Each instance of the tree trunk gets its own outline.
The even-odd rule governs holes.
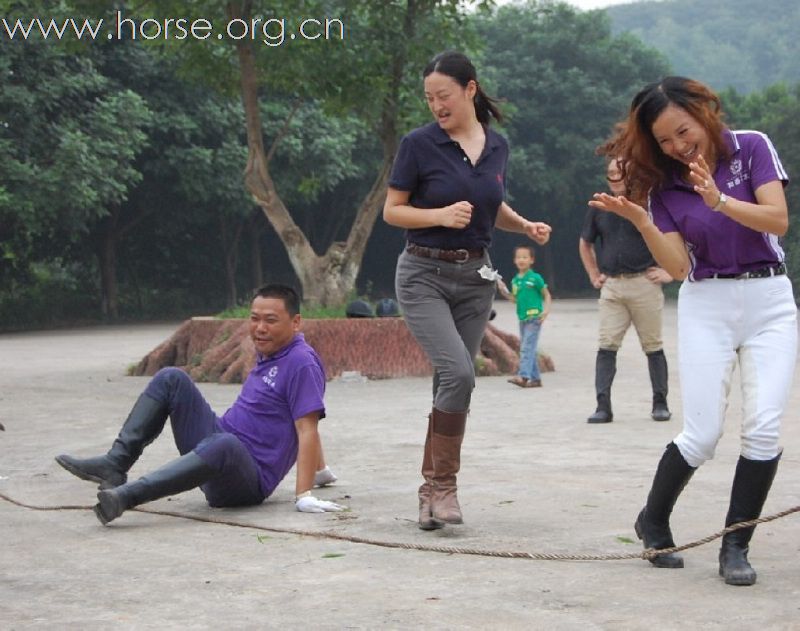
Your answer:
[[[544,277],[547,283],[550,293],[557,292],[558,280],[556,276],[556,267],[553,253],[556,248],[550,247],[539,248],[538,252],[544,254]]]
[[[263,218],[254,213],[250,218],[248,222],[248,231],[250,239],[250,274],[252,289],[256,289],[264,284],[263,267],[260,246],[260,239],[263,232]]]
[[[118,247],[128,233],[147,216],[153,212],[153,208],[127,208],[127,222],[123,217],[126,208],[119,206],[115,206],[109,209],[108,215],[98,222],[98,228],[92,235],[100,273],[101,307],[103,316],[108,319],[115,320],[119,318],[119,309],[117,271],[117,253]],[[137,285],[137,299],[141,307],[142,302]]]
[[[225,215],[219,214],[220,234],[220,238],[224,257],[227,293],[227,307],[232,308],[236,306],[238,302],[238,294],[236,284],[236,272],[239,255],[239,245],[243,228],[246,220],[234,220],[234,224],[233,228]]]
[[[111,213],[100,222],[101,233],[97,252],[101,286],[101,308],[103,316],[108,319],[115,320],[119,318],[118,295],[118,289],[116,275],[116,248],[117,242],[116,227],[118,216],[118,209],[113,209]]]
[[[385,190],[397,145],[397,106],[407,58],[406,48],[401,46],[395,52],[391,67],[391,86],[383,104],[379,133],[383,148],[383,162],[369,192],[360,205],[346,242],[333,242],[321,257],[313,249],[306,236],[294,221],[277,192],[269,171],[269,156],[265,153],[258,97],[258,74],[252,45],[245,40],[236,42],[249,153],[244,175],[245,185],[261,208],[286,248],[291,264],[302,285],[304,302],[320,305],[342,304],[353,293],[367,243],[385,196]],[[252,11],[252,1],[228,2],[227,9],[229,19],[237,18],[249,23]],[[417,6],[416,0],[409,0],[404,27],[404,42],[409,43],[413,35]]]

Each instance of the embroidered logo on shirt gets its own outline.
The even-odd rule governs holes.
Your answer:
[[[743,182],[747,182],[750,178],[750,173],[742,173],[742,174],[733,178],[734,179],[726,181],[726,185],[728,189],[732,189],[736,186],[740,185]]]
[[[278,373],[278,366],[273,366],[268,371],[267,375],[262,376],[262,381],[266,384],[273,388],[275,387],[275,379]]]
[[[731,173],[735,176],[741,173],[742,169],[742,161],[739,159],[734,159],[730,165],[730,169]]]

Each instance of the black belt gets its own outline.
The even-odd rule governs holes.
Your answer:
[[[712,274],[709,278],[720,279],[748,279],[763,278],[788,274],[787,273],[786,264],[782,263],[776,266],[769,266],[738,274]]]
[[[484,248],[474,249],[448,249],[430,248],[411,243],[408,243],[406,249],[407,252],[413,255],[428,258],[436,259],[454,263],[465,263],[470,260],[478,259],[484,256]]]
[[[627,272],[609,275],[610,278],[632,278],[639,277],[646,274],[646,269],[645,271],[635,272]]]

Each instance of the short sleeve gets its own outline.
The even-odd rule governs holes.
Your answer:
[[[595,219],[597,211],[591,207],[586,214],[580,236],[582,239],[588,243],[594,243],[597,239],[597,228]]]
[[[510,149],[506,138],[498,134],[501,140],[505,155],[504,154],[503,168],[502,166],[503,201],[506,201],[508,197],[508,165],[510,154]]]
[[[419,174],[419,168],[414,149],[414,142],[409,136],[405,136],[401,141],[395,157],[391,173],[388,184],[391,188],[402,191],[410,192],[416,190]]]
[[[287,393],[287,400],[293,422],[313,412],[320,412],[320,419],[325,416],[324,396],[325,388],[325,377],[322,369],[319,365],[309,362],[296,370],[290,383]]]
[[[786,184],[788,180],[788,176],[782,164],[775,148],[768,136],[762,133],[754,134],[755,138],[753,142],[750,159],[750,169],[752,190],[754,191],[764,184],[778,180]]]
[[[664,233],[676,232],[680,231],[673,218],[669,212],[658,194],[651,192],[648,196],[648,210],[654,223],[659,230]]]

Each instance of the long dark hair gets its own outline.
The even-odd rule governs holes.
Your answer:
[[[612,151],[623,158],[625,178],[629,188],[640,195],[655,187],[662,187],[675,171],[685,171],[686,166],[664,154],[652,133],[652,125],[666,108],[672,104],[686,111],[706,130],[714,148],[716,160],[731,157],[723,133],[725,127],[720,98],[704,84],[684,77],[670,76],[646,86],[636,94],[632,102],[627,120],[616,128],[614,135],[600,150],[607,155]]]
[[[483,90],[478,81],[476,69],[467,56],[457,51],[446,51],[436,55],[425,67],[422,74],[423,79],[435,72],[451,77],[463,87],[467,87],[470,81],[475,81],[477,90],[473,100],[477,118],[480,123],[488,125],[493,117],[498,123],[502,122],[502,115],[497,105],[498,100],[488,96]]]

